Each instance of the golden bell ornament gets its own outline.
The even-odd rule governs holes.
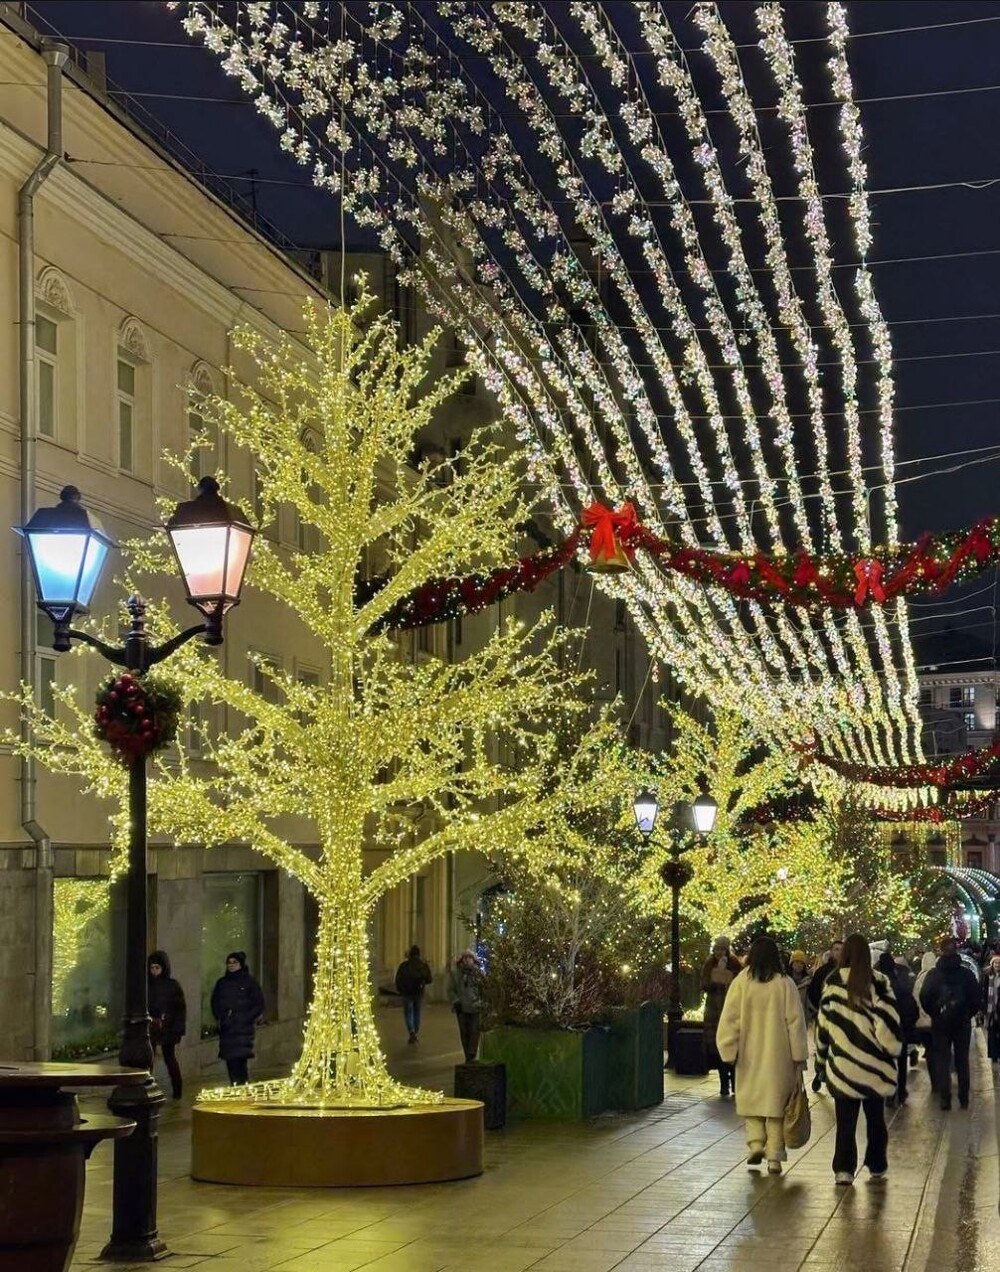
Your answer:
[[[612,542],[610,547],[602,543],[592,555],[591,559],[586,568],[590,574],[617,574],[630,571],[632,567],[617,535],[611,535]]]

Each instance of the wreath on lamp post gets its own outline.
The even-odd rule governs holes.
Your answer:
[[[666,887],[682,889],[693,877],[693,869],[688,863],[682,860],[674,859],[664,863],[660,870],[660,877]]]
[[[111,676],[102,684],[96,696],[94,731],[97,738],[108,743],[116,759],[124,765],[167,748],[176,738],[183,702],[180,692],[174,684],[153,674],[139,674],[126,671]]]

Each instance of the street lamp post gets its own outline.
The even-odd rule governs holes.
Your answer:
[[[53,649],[66,653],[75,639],[94,647],[110,662],[140,676],[200,634],[210,646],[222,644],[222,617],[238,603],[254,532],[237,510],[222,500],[215,478],[202,478],[197,498],[179,504],[166,526],[190,602],[202,613],[203,621],[155,647],[146,631],[146,603],[138,595],[127,598],[131,626],[122,646],[112,646],[85,631],[72,628],[71,619],[87,612],[110,549],[115,546],[83,506],[75,486],[63,489],[58,507],[39,509],[24,526],[16,528],[25,540],[36,588],[38,606],[54,623]],[[117,1087],[108,1102],[113,1113],[136,1121],[136,1132],[114,1144],[113,1231],[101,1257],[118,1261],[154,1261],[168,1252],[157,1231],[157,1124],[164,1098],[151,1074],[145,1085]],[[119,1061],[122,1066],[151,1071],[153,1062],[147,995],[147,758],[140,754],[129,761],[129,860],[126,884],[124,1011]]]
[[[681,859],[687,836],[692,830],[699,835],[709,834],[714,827],[717,810],[717,803],[709,795],[701,795],[689,804],[681,802],[676,805],[669,833],[670,859],[661,868],[661,878],[671,891],[671,974],[667,1013],[667,1067],[674,1067],[676,1060],[676,1030],[683,1016],[680,974],[680,925],[679,904],[681,890],[690,876],[690,869]],[[638,795],[632,805],[639,833],[647,840],[652,836],[659,812],[659,804],[655,793],[647,789]]]

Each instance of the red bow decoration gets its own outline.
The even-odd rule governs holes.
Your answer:
[[[854,572],[858,582],[854,597],[856,605],[861,606],[870,592],[872,599],[880,603],[886,602],[886,594],[882,584],[884,568],[881,562],[876,559],[862,559],[855,564]]]
[[[634,505],[628,501],[616,512],[596,501],[584,510],[582,518],[583,526],[592,530],[589,545],[591,562],[607,561],[616,558],[622,550],[630,560],[634,554],[634,548],[629,546],[629,541],[640,528]]]

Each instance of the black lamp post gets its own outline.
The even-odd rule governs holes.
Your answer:
[[[115,546],[80,502],[80,492],[72,485],[63,489],[58,507],[37,510],[25,526],[15,528],[26,542],[36,587],[38,606],[54,623],[53,649],[65,653],[76,639],[94,647],[110,662],[140,675],[201,634],[209,645],[221,644],[223,614],[238,603],[254,532],[239,512],[220,497],[214,477],[200,480],[198,497],[178,505],[166,526],[185,585],[188,602],[200,610],[205,620],[156,647],[150,643],[145,623],[146,603],[138,595],[127,598],[131,627],[121,647],[112,646],[70,625],[76,615],[86,614],[111,547]],[[145,1085],[117,1087],[108,1103],[114,1113],[137,1121],[135,1134],[116,1142],[114,1152],[113,1231],[101,1257],[119,1261],[152,1261],[167,1253],[157,1231],[157,1129],[164,1097],[151,1077]],[[145,755],[129,761],[130,826],[125,938],[124,1015],[119,1061],[123,1067],[152,1070],[147,993],[147,780]]]
[[[710,796],[701,795],[689,804],[681,802],[676,805],[669,833],[671,858],[661,868],[661,878],[671,891],[671,975],[667,1014],[667,1067],[674,1066],[676,1061],[676,1029],[683,1017],[680,975],[680,927],[679,904],[681,890],[690,876],[690,868],[681,859],[687,835],[692,831],[700,835],[709,834],[714,827],[718,806]],[[639,833],[647,840],[653,835],[660,807],[655,793],[647,789],[637,796],[632,805]]]

